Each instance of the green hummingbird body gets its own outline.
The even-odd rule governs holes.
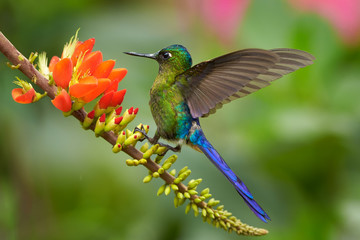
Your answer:
[[[180,90],[177,86],[173,84],[163,83],[159,83],[164,79],[160,74],[156,79],[150,91],[150,101],[149,103],[152,114],[156,124],[158,126],[157,131],[160,137],[164,138],[168,140],[178,140],[178,132],[180,131],[181,125],[179,122],[182,117],[182,111],[181,107],[184,102],[184,98]]]
[[[295,49],[274,49],[270,50],[254,49],[245,49],[227,54],[208,61],[202,62],[192,67],[191,57],[186,48],[180,45],[172,45],[152,54],[142,54],[131,52],[126,54],[155,59],[159,64],[159,72],[150,91],[150,108],[157,127],[155,137],[150,142],[155,143],[161,138],[177,142],[178,146],[184,143],[204,153],[208,158],[225,176],[232,184],[248,206],[259,218],[265,222],[270,219],[263,209],[259,206],[246,186],[229,167],[224,160],[206,138],[200,126],[199,118],[208,116],[232,100],[246,96],[268,85],[273,81],[289,73],[313,63],[314,58],[311,54]],[[176,151],[181,148],[171,148]]]
[[[178,75],[190,68],[192,63],[190,55],[186,51],[182,51],[179,45],[174,45],[177,47],[171,46],[160,51],[158,54],[171,52],[180,56],[170,61],[164,61],[165,59],[159,60],[164,62],[159,66],[159,73],[154,82],[150,91],[150,99],[149,103],[152,114],[156,124],[158,126],[157,130],[157,134],[161,137],[170,141],[182,142],[186,138],[186,134],[189,130],[191,126],[192,118],[185,104],[185,98],[182,90],[177,83],[181,82],[184,83],[181,79],[177,79]]]

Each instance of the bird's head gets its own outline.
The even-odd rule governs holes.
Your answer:
[[[177,73],[181,73],[185,71],[191,67],[192,63],[192,59],[189,53],[185,47],[181,45],[175,44],[162,49],[156,53],[148,54],[144,54],[133,52],[124,52],[127,54],[135,56],[151,58],[156,60],[159,64],[159,72],[166,71],[171,71]]]

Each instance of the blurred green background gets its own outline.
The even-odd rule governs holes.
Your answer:
[[[178,170],[187,164],[192,170],[192,178],[203,178],[202,187],[210,187],[213,196],[244,223],[268,229],[270,233],[261,239],[360,239],[360,108],[359,101],[360,79],[360,45],[346,46],[328,22],[315,14],[300,13],[285,1],[252,1],[236,31],[235,40],[227,45],[208,30],[205,23],[195,18],[186,26],[187,17],[181,1],[120,1],[72,0],[52,1],[0,0],[0,29],[24,55],[28,56],[32,51],[46,51],[49,56],[60,55],[64,43],[80,28],[80,40],[96,37],[95,50],[102,50],[105,59],[117,59],[116,67],[125,67],[130,71],[119,86],[128,90],[123,107],[139,107],[140,111],[131,128],[140,122],[150,124],[152,135],[156,129],[148,107],[148,93],[159,68],[155,62],[123,55],[122,51],[154,52],[173,43],[184,44],[191,53],[195,63],[235,50],[248,47],[267,48],[289,47],[305,50],[317,57],[315,64],[277,81],[270,87],[227,105],[209,118],[202,119],[202,125],[208,137],[233,169],[242,178],[272,219],[269,224],[262,223],[247,207],[231,185],[203,155],[189,148],[184,147],[175,166]],[[0,147],[0,239],[145,239],[149,240],[182,239],[232,239],[245,238],[214,228],[192,214],[184,215],[184,206],[174,209],[172,195],[157,197],[156,192],[162,181],[158,179],[143,185],[142,180],[147,173],[145,167],[131,168],[124,165],[128,156],[122,153],[112,154],[110,145],[90,132],[83,131],[75,119],[65,117],[46,100],[30,105],[17,104],[11,99],[12,80],[23,75],[6,67],[6,59],[0,54]]]

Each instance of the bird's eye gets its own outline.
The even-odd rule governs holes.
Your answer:
[[[163,59],[167,60],[168,59],[172,57],[171,53],[167,52],[164,52],[162,55]]]

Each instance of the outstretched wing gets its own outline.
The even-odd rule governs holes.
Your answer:
[[[310,54],[300,50],[283,48],[270,50],[254,49],[246,49],[230,53],[196,65],[177,77],[177,82],[182,89],[191,113],[194,118],[205,117],[213,113],[224,104],[241,97],[245,96],[269,85],[273,81],[300,68],[304,67],[313,63],[314,57]]]

